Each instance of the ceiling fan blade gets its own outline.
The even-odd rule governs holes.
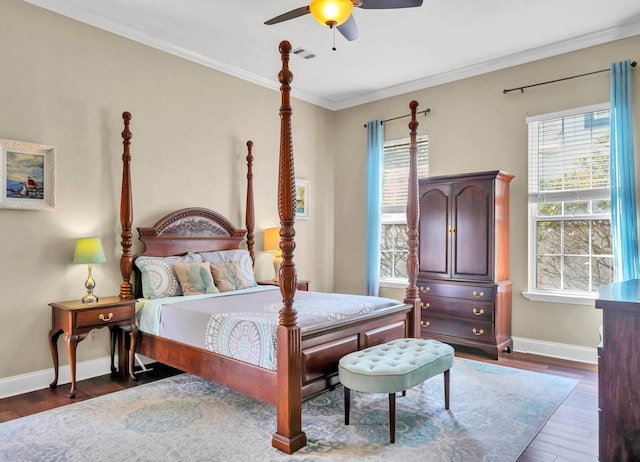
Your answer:
[[[310,9],[308,5],[306,6],[300,7],[280,15],[268,20],[263,23],[266,25],[271,25],[275,24],[296,18],[310,13]]]
[[[362,4],[358,8],[367,9],[389,9],[404,8],[419,7],[423,4],[423,0],[362,0]]]
[[[357,40],[358,36],[358,31],[356,23],[353,15],[349,15],[351,16],[342,24],[337,27],[338,31],[349,41]]]

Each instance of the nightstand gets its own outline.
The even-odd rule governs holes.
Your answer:
[[[302,280],[298,279],[297,282],[296,289],[299,290],[304,291],[308,291],[309,289],[309,281],[307,280]],[[265,280],[263,281],[258,281],[256,282],[260,285],[272,285],[276,286],[280,285],[278,283],[273,281],[274,280]]]
[[[49,387],[56,388],[58,380],[58,356],[57,341],[60,334],[64,333],[64,337],[67,347],[71,376],[71,388],[68,396],[74,399],[76,392],[76,352],[77,344],[85,338],[92,329],[108,326],[110,330],[111,342],[111,371],[115,374],[114,357],[116,340],[122,330],[130,333],[130,346],[128,362],[129,375],[134,381],[133,366],[137,329],[135,322],[135,300],[121,300],[118,296],[101,297],[97,303],[84,303],[80,300],[50,303],[52,310],[52,328],[49,333],[49,340],[54,366],[55,377]],[[125,349],[121,348],[119,352],[121,356]],[[124,358],[120,358],[121,364]]]

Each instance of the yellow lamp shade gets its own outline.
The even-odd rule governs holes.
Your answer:
[[[105,262],[105,257],[102,244],[100,238],[78,238],[76,241],[73,263],[78,264],[88,264]]]
[[[278,226],[273,228],[269,228],[265,229],[264,234],[264,250],[268,252],[279,252],[280,250],[279,243],[280,245],[280,234],[279,236],[280,229]]]
[[[309,6],[312,15],[320,24],[332,27],[342,25],[350,16],[353,9],[353,4],[351,0],[312,0]]]

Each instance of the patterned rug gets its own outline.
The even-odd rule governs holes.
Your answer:
[[[443,376],[435,377],[407,391],[406,397],[397,397],[396,444],[389,444],[388,395],[352,393],[351,425],[344,426],[343,391],[341,387],[305,402],[303,408],[303,426],[309,445],[289,457],[271,448],[271,436],[276,426],[274,408],[194,376],[184,374],[0,424],[0,461],[19,461],[243,461],[427,461],[514,462],[577,383],[575,380],[457,358],[451,373],[450,410],[444,410]]]

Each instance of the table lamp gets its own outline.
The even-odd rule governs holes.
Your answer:
[[[82,303],[94,303],[98,301],[98,297],[93,294],[93,290],[95,286],[95,282],[92,276],[92,264],[104,262],[106,261],[102,245],[100,238],[80,238],[76,240],[75,251],[73,261],[74,264],[88,264],[88,277],[85,283],[87,293],[82,299]]]
[[[279,283],[279,275],[280,267],[282,260],[282,252],[280,248],[280,228],[278,227],[264,229],[264,251],[269,252],[275,253],[273,261],[275,276],[273,279],[273,283]]]

